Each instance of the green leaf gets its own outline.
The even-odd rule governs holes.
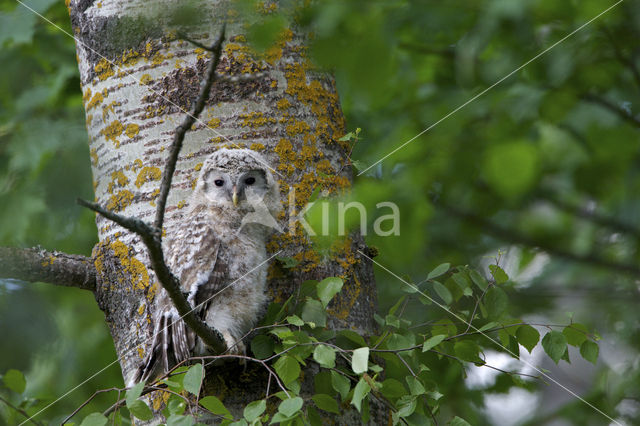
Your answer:
[[[382,382],[381,387],[381,393],[386,397],[391,399],[395,399],[401,397],[407,393],[405,386],[401,382],[397,380],[392,378],[388,378]]]
[[[221,400],[214,396],[207,396],[199,400],[199,404],[214,414],[220,415],[227,419],[233,419],[233,417],[229,411],[224,405]]]
[[[343,280],[337,277],[330,277],[321,281],[317,286],[317,294],[325,309],[329,303],[334,296],[342,289],[343,285]]]
[[[504,314],[507,309],[508,305],[508,297],[505,292],[501,288],[495,287],[491,287],[486,293],[484,299],[484,305],[488,313],[488,316],[492,318],[500,318]]]
[[[190,426],[194,425],[195,421],[195,419],[191,416],[179,415],[175,414],[167,418],[166,426]]]
[[[541,343],[545,351],[550,358],[557,364],[564,354],[567,349],[567,342],[566,338],[563,334],[559,332],[554,330],[546,334],[543,338]]]
[[[412,376],[406,376],[406,378],[405,379],[408,385],[411,395],[415,395],[416,396],[421,395],[426,393],[426,391],[422,383],[416,378]]]
[[[353,351],[352,360],[352,370],[357,374],[362,374],[368,370],[368,366],[369,348],[367,347],[363,347]]]
[[[367,344],[363,337],[359,334],[352,330],[344,329],[346,330],[341,330],[338,334],[339,336],[343,336],[351,342],[355,343],[361,346],[366,346]]]
[[[253,338],[251,342],[251,350],[256,358],[261,359],[266,359],[274,353],[275,343],[273,339],[269,335],[260,334]]]
[[[335,367],[336,352],[335,349],[330,347],[326,345],[318,345],[315,349],[313,355],[314,360],[323,367],[327,368],[331,368]]]
[[[447,424],[450,426],[471,426],[470,423],[469,423],[463,419],[457,416],[456,416]]]
[[[278,359],[274,365],[275,370],[278,375],[282,380],[285,385],[287,385],[296,380],[300,374],[300,367],[297,361],[292,357],[288,355],[284,355]]]
[[[126,405],[132,415],[141,420],[149,420],[153,418],[153,414],[149,407],[141,400],[136,400],[131,403]]]
[[[441,335],[437,335],[430,337],[432,338],[427,339],[423,345],[422,352],[425,352],[433,348],[442,342],[447,336],[445,335],[439,334]]]
[[[317,300],[309,298],[308,297],[302,309],[301,317],[305,322],[312,323],[318,326],[325,327],[326,325],[326,314],[325,307]]]
[[[594,342],[590,340],[586,340],[581,344],[580,349],[580,353],[583,358],[588,361],[596,365],[599,353],[599,346]]]
[[[144,382],[140,382],[135,385],[130,389],[126,391],[126,399],[125,397],[126,405],[129,406],[130,405],[139,398],[145,385]]]
[[[488,286],[488,282],[487,281],[478,271],[474,270],[470,270],[469,273],[470,276],[475,285],[481,290],[484,291],[486,290]]]
[[[440,276],[446,273],[450,268],[450,263],[442,263],[435,268],[430,272],[429,273],[427,277],[428,280],[439,277]]]
[[[447,305],[451,304],[453,300],[453,297],[449,289],[439,282],[437,281],[433,281],[432,283],[434,289],[438,295],[444,302]]]
[[[538,344],[540,337],[539,332],[533,327],[527,324],[518,327],[516,334],[519,343],[522,345],[531,353],[534,347]]]
[[[291,315],[286,318],[287,322],[292,325],[297,326],[302,326],[304,325],[304,321],[296,315]]]
[[[454,352],[457,357],[464,361],[478,363],[485,363],[479,356],[480,351],[480,347],[474,342],[469,340],[462,340],[464,341],[459,341],[454,344]]]
[[[259,401],[254,401],[248,404],[244,409],[243,413],[243,417],[250,423],[251,423],[264,413],[266,409],[266,400],[257,400]]]
[[[103,415],[104,414],[98,412],[94,412],[85,417],[80,425],[81,426],[103,426],[107,424],[108,420],[108,418]]]
[[[564,328],[562,333],[565,335],[568,344],[574,346],[579,347],[583,342],[587,340],[588,333],[588,329],[583,325],[578,323],[574,323]]]
[[[186,404],[184,400],[180,398],[175,395],[171,395],[171,396],[167,404],[168,411],[172,414],[176,414],[178,415],[183,414],[186,408]]]
[[[361,405],[362,401],[369,393],[371,389],[368,383],[362,377],[355,387],[354,390],[352,399],[351,404],[354,405],[359,412],[361,411]]]
[[[350,390],[350,380],[346,377],[339,373],[335,371],[331,371],[331,382],[333,389],[340,393],[341,399],[344,401],[347,397]]]
[[[317,407],[325,411],[337,414],[340,414],[338,404],[335,398],[325,394],[316,394],[311,397]]]
[[[189,392],[197,396],[199,393],[202,382],[204,371],[202,364],[196,364],[191,366],[184,376],[183,383],[184,389]]]
[[[489,268],[494,279],[496,283],[497,284],[501,284],[508,281],[508,276],[502,268],[497,265],[491,264],[493,265],[489,265]]]
[[[291,417],[301,409],[303,405],[303,400],[299,397],[295,397],[282,401],[278,408],[278,412],[279,412],[288,417]]]
[[[10,369],[3,375],[3,381],[6,386],[13,391],[19,394],[23,393],[26,387],[26,380],[22,372],[18,370],[14,369]]]

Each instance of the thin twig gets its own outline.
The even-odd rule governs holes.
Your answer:
[[[27,421],[31,421],[34,424],[39,426],[42,424],[38,422],[37,422],[23,410],[18,407],[15,406],[1,396],[0,395],[0,400],[4,403],[9,407],[22,415],[27,418]]]
[[[184,322],[201,338],[206,345],[210,347],[217,353],[222,353],[227,349],[224,341],[217,331],[211,328],[197,316],[182,292],[179,281],[171,272],[165,262],[159,235],[151,226],[139,219],[120,215],[103,208],[98,204],[78,199],[78,204],[97,212],[130,231],[139,235],[148,250],[152,267],[160,283],[166,291]]]
[[[216,76],[216,69],[220,61],[222,46],[225,36],[225,24],[223,24],[220,35],[214,44],[208,50],[212,52],[212,58],[209,63],[205,78],[201,84],[200,91],[191,111],[186,115],[181,125],[176,128],[168,159],[163,172],[159,196],[156,202],[157,206],[154,227],[161,233],[163,224],[166,204],[177,162],[179,153],[182,147],[185,135],[195,122],[202,111],[209,96],[209,93]]]
[[[170,271],[164,260],[161,239],[166,203],[177,161],[186,133],[197,119],[204,107],[215,77],[215,70],[220,60],[222,44],[225,36],[225,25],[216,41],[210,49],[213,53],[205,78],[202,83],[199,94],[190,113],[186,115],[181,125],[176,128],[174,138],[163,174],[157,206],[156,215],[153,227],[139,219],[130,217],[125,217],[113,212],[109,211],[94,203],[78,199],[79,204],[92,210],[113,221],[132,232],[138,234],[147,248],[153,269],[161,285],[166,291],[184,322],[201,338],[203,342],[217,353],[223,353],[227,348],[225,342],[218,332],[210,327],[197,316],[183,294],[179,281]]]
[[[115,387],[111,387],[113,388],[102,389],[97,391],[92,395],[84,402],[79,406],[60,423],[62,424],[66,424],[73,417],[83,408],[93,400],[97,395],[108,392],[115,391],[120,391],[120,389]]]

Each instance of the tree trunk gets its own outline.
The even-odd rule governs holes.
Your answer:
[[[276,235],[268,245],[269,252],[295,258],[300,262],[292,269],[275,262],[270,266],[269,294],[276,301],[284,301],[304,280],[340,276],[346,281],[341,296],[329,305],[330,327],[354,329],[368,335],[374,328],[372,317],[377,305],[372,266],[356,253],[365,246],[361,237],[354,235],[332,248],[330,257],[323,257],[311,247],[308,237],[299,223],[288,233],[289,218],[303,209],[316,187],[334,194],[349,188],[352,179],[348,143],[337,141],[344,133],[344,120],[332,76],[314,70],[306,57],[303,36],[287,29],[277,44],[260,57],[251,54],[242,32],[243,26],[228,2],[202,2],[198,3],[199,26],[189,28],[188,37],[209,46],[217,36],[223,20],[227,20],[227,38],[218,72],[222,76],[255,75],[255,79],[238,81],[223,78],[214,83],[204,111],[185,139],[166,208],[166,228],[180,219],[204,158],[221,147],[243,147],[260,151],[279,174],[284,213],[278,218],[286,232]],[[96,202],[112,210],[152,223],[161,175],[174,131],[197,96],[199,84],[210,57],[204,50],[176,37],[168,20],[178,12],[174,2],[135,0],[71,0],[69,7],[76,43],[90,145]],[[96,298],[106,317],[125,378],[139,366],[151,339],[156,297],[160,288],[150,267],[146,250],[138,237],[98,215],[96,220],[100,241],[93,252],[97,274]],[[246,403],[264,397],[266,382],[261,374],[249,368],[240,379],[227,368],[207,373],[208,391],[223,398],[227,407],[238,415]],[[310,371],[302,393],[312,393],[313,380]],[[162,405],[158,397],[154,409]]]

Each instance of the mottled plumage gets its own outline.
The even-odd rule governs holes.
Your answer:
[[[271,216],[280,208],[278,187],[265,160],[256,152],[246,149],[220,149],[204,162],[194,191],[189,200],[188,210],[184,218],[167,230],[164,250],[166,263],[179,280],[188,300],[202,319],[222,334],[231,353],[245,354],[245,346],[242,340],[255,324],[266,301],[265,289],[267,269],[266,240],[275,222]],[[159,294],[153,342],[146,355],[144,362],[135,375],[134,381],[153,379],[181,361],[193,355],[201,355],[210,353],[200,340],[182,321],[164,289]]]

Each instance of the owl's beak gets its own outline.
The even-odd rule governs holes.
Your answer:
[[[237,207],[238,203],[238,198],[237,189],[235,185],[233,187],[233,191],[232,200],[234,207]]]

